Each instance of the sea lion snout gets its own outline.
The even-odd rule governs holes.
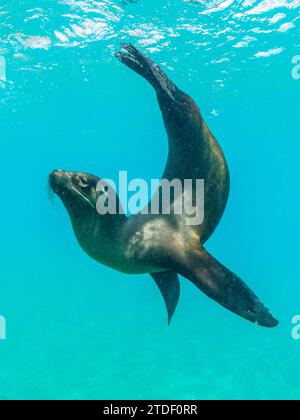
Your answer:
[[[54,192],[54,193],[58,194],[63,190],[66,188],[68,182],[71,178],[71,175],[65,171],[58,169],[52,172],[49,176],[49,182],[50,186]]]

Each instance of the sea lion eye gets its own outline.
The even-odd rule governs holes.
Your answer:
[[[80,187],[85,188],[87,188],[89,185],[88,180],[85,178],[79,178],[79,183]]]

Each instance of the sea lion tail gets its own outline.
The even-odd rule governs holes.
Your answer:
[[[185,263],[177,272],[191,281],[203,292],[209,297],[234,313],[248,320],[261,326],[272,328],[278,326],[278,321],[270,314],[268,309],[263,305],[259,299],[245,283],[236,275],[220,263],[214,258],[203,248],[199,250],[194,250],[190,252]]]
[[[168,317],[168,325],[170,325],[171,320],[177,306],[179,300],[180,294],[180,284],[178,276],[176,272],[167,271],[169,272],[165,272],[153,273],[151,275],[159,289],[162,295],[167,309]]]

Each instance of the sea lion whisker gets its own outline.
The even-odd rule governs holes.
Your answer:
[[[71,186],[70,189],[80,196],[82,198],[94,209],[95,209],[95,207],[90,200],[89,200],[87,196],[86,196],[76,188],[73,186]]]
[[[48,182],[48,187],[47,185],[48,193],[48,198],[54,209],[55,205],[55,194],[52,187],[50,182]]]

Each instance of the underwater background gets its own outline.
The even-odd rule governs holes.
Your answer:
[[[292,317],[300,313],[299,198],[299,103],[300,81],[292,77],[293,57],[300,54],[299,29],[300,0],[215,0],[207,1],[193,0],[79,1],[75,0],[43,1],[26,0],[13,2],[3,1],[0,7],[0,55],[6,60],[6,77],[0,82],[1,192],[0,225],[0,314],[6,317],[7,340],[0,341],[0,399],[295,399],[300,397],[300,341],[291,339]],[[224,150],[231,173],[231,192],[228,205],[221,222],[206,247],[210,253],[245,280],[280,322],[279,327],[270,330],[253,325],[219,306],[205,296],[188,281],[182,278],[181,298],[171,326],[167,326],[166,310],[158,290],[149,275],[124,275],[98,264],[84,254],[75,240],[67,213],[57,198],[52,205],[48,198],[48,174],[55,168],[90,172],[104,178],[117,179],[119,170],[127,170],[130,178],[160,178],[167,156],[166,134],[153,89],[141,78],[118,62],[113,53],[118,50],[120,41],[133,43],[161,65],[179,87],[195,98],[206,121]]]

